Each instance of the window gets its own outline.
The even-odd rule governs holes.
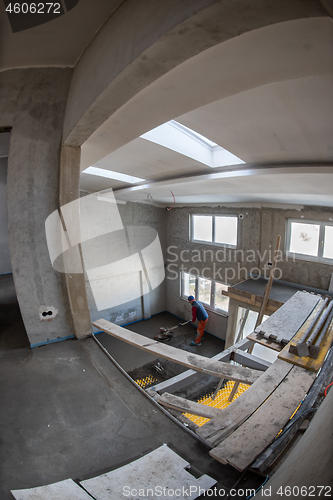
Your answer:
[[[187,299],[189,295],[193,295],[195,299],[200,301],[208,309],[218,312],[225,313],[228,311],[229,301],[229,297],[222,295],[222,290],[226,291],[229,287],[223,283],[184,272],[183,271],[181,281],[181,294],[182,298]]]
[[[211,280],[199,277],[198,280],[198,291],[197,295],[199,301],[204,303],[210,305],[211,300],[212,282]]]
[[[228,311],[229,303],[229,297],[222,295],[222,291],[226,291],[228,290],[228,286],[222,283],[216,282],[215,283],[215,287],[214,304],[214,308],[217,309],[224,311]]]
[[[310,260],[321,262],[328,262],[333,260],[333,223],[329,223],[317,221],[302,220],[294,219],[287,219],[286,249],[286,253],[299,259]]]
[[[186,297],[186,298],[191,295],[195,296],[196,290],[196,276],[192,275],[188,274],[190,273],[183,272],[182,279],[182,297]]]
[[[203,215],[193,215],[191,217],[191,241],[204,242],[219,245],[227,246],[233,248],[237,248],[237,237],[238,221],[237,216]]]
[[[333,259],[333,226],[331,226],[325,225],[324,241],[323,250],[323,256],[324,258]]]

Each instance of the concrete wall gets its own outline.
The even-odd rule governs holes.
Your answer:
[[[9,70],[0,74],[0,127],[12,126],[8,166],[8,184],[7,188],[8,206],[8,227],[11,261],[17,296],[28,337],[31,344],[36,344],[65,337],[71,335],[70,320],[66,306],[67,300],[63,298],[63,277],[52,268],[48,252],[45,233],[45,220],[59,205],[59,166],[63,119],[71,74],[70,69],[58,69],[40,68],[32,69]],[[40,321],[40,306],[51,306],[58,310],[56,317],[50,321]]]
[[[333,217],[333,210],[328,208],[316,207],[305,207],[300,210],[289,208],[287,209],[273,209],[263,208],[261,220],[261,244],[260,248],[261,252],[268,248],[269,244],[275,245],[276,235],[281,234],[281,249],[285,252],[285,222],[287,218],[305,219],[323,221],[329,222]],[[333,269],[333,265],[330,265],[303,260],[284,260],[278,263],[278,267],[281,269],[282,275],[281,279],[287,281],[321,289],[328,290],[330,280]]]
[[[1,158],[0,161],[0,274],[11,273],[12,270],[11,265],[9,249],[8,235],[7,222],[7,158]]]
[[[167,273],[166,286],[167,310],[180,317],[186,319],[190,318],[190,308],[186,300],[181,298],[180,281],[181,269],[188,272],[233,285],[249,277],[250,273],[264,276],[268,278],[270,270],[269,262],[273,259],[277,235],[281,234],[281,244],[280,248],[283,253],[282,261],[278,262],[278,267],[281,271],[278,276],[281,280],[327,290],[328,288],[333,266],[309,261],[286,259],[285,254],[285,228],[287,218],[301,218],[313,220],[328,221],[333,217],[333,210],[317,207],[305,207],[299,210],[288,208],[261,208],[258,204],[258,208],[242,207],[221,207],[175,208],[167,213]],[[232,214],[238,216],[238,246],[237,251],[230,249],[224,251],[222,247],[189,242],[190,218],[191,213],[210,214]],[[208,332],[225,339],[227,328],[227,319],[222,315],[208,310],[209,318],[207,325]]]
[[[126,300],[126,296],[133,297],[133,292],[139,282],[143,286],[143,275],[139,272],[132,272],[119,266],[119,275],[117,280],[119,291],[125,298],[124,302],[116,306],[98,310],[87,274],[86,283],[90,313],[92,320],[103,318],[114,323],[121,325],[148,318],[155,314],[166,311],[165,292],[165,281],[148,293],[131,300]],[[157,231],[162,249],[166,247],[165,227],[166,223],[166,210],[146,204],[127,202],[129,203],[117,205],[125,231],[130,227],[150,228],[156,231],[139,231],[136,240],[136,249],[131,248],[130,254],[140,251],[150,245]],[[113,233],[109,233],[100,238],[82,245],[83,256],[86,267],[90,268],[91,256],[98,254],[99,265],[103,265],[121,260],[127,257],[126,253],[128,249],[126,232],[117,231]]]
[[[207,214],[229,214],[238,216],[238,242],[239,248],[245,250],[250,249],[257,250],[260,245],[260,238],[258,229],[260,225],[260,209],[255,209],[198,207],[200,208],[175,208],[168,212],[167,219],[167,275],[166,284],[167,310],[181,318],[188,319],[191,315],[191,309],[187,301],[180,298],[180,277],[181,265],[183,270],[232,285],[246,278],[257,265],[257,260],[248,262],[244,261],[243,254],[232,249],[196,243],[189,241],[190,215],[194,213]],[[218,337],[225,339],[227,324],[227,317],[208,310],[210,320],[207,324],[207,331]]]

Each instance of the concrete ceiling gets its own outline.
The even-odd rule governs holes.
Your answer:
[[[180,66],[142,92],[135,101],[137,115],[129,113],[130,103],[103,124],[82,147],[82,169],[92,165],[142,178],[147,181],[138,189],[122,182],[81,173],[81,189],[91,192],[112,188],[119,200],[145,201],[171,205],[175,194],[176,204],[213,203],[288,203],[333,206],[333,119],[333,19],[316,17],[275,24],[238,36],[200,54]],[[1,35],[0,70],[33,66],[74,66],[95,35],[120,4],[122,0],[94,0],[94,9],[90,0],[80,0],[74,8],[53,21],[13,34],[5,9],[4,2],[0,2],[0,29]],[[212,140],[243,160],[245,165],[213,169],[203,164],[139,137],[144,132],[162,123],[163,105],[164,114]],[[262,167],[273,167],[263,173]],[[279,166],[289,166],[278,171]],[[305,175],[303,165],[308,167]]]
[[[235,79],[235,93],[229,89],[227,95],[219,99],[210,98],[210,89],[207,83],[207,95],[200,100],[207,103],[178,116],[172,116],[175,120],[212,140],[244,161],[246,165],[239,165],[214,169],[196,161],[139,137],[112,151],[112,139],[115,135],[114,122],[107,122],[82,147],[82,168],[86,168],[87,164],[136,176],[146,180],[141,186],[134,186],[81,173],[81,189],[91,191],[112,188],[119,200],[144,201],[170,206],[173,202],[172,192],[176,198],[176,204],[214,203],[281,203],[326,206],[333,206],[333,26],[331,18],[322,18],[322,27],[318,19],[306,20],[306,31],[300,21],[280,23],[280,39],[275,25],[271,29],[278,42],[271,57],[273,78],[265,78],[266,84],[245,84],[254,64],[265,73],[270,71],[257,58],[260,36],[251,48],[248,34],[237,37],[237,52],[245,51],[246,62],[240,72],[241,60],[229,58],[233,49],[231,40],[221,45],[221,62],[223,51],[229,43],[228,67],[222,64],[216,65],[216,49],[214,72],[211,76],[219,85],[227,70],[232,74],[236,67],[243,91]],[[199,54],[194,64],[198,75],[203,74],[202,79],[207,78],[207,62]],[[155,108],[142,114],[143,134],[147,114],[151,111],[157,115],[159,111]],[[270,36],[270,26],[261,30],[266,38]],[[294,39],[288,44],[288,29]],[[286,64],[287,58],[290,64],[290,78]],[[192,85],[188,83],[188,90],[191,94]],[[327,35],[322,36],[324,24]],[[306,62],[302,67],[301,58]],[[214,89],[213,96],[219,95]],[[111,152],[105,155],[108,148]]]

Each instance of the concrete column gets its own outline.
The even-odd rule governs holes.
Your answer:
[[[92,331],[85,281],[85,277],[83,273],[65,273],[64,276],[69,303],[73,332],[78,339],[89,335]],[[79,190],[80,164],[80,147],[63,146],[61,152],[59,197],[60,207],[72,201],[79,199],[80,195]],[[71,211],[72,223],[76,227],[80,227],[80,215],[79,211],[73,212],[75,205]],[[81,248],[77,255],[79,256],[83,267],[83,262]]]
[[[60,153],[63,122],[71,73],[71,69],[48,68],[8,70],[0,75],[1,92],[0,97],[0,126],[12,126],[9,151],[7,192],[8,208],[8,230],[11,261],[18,301],[29,340],[32,346],[73,336],[67,298],[64,292],[63,277],[52,268],[47,245],[45,230],[45,219],[59,207],[59,175]],[[43,308],[50,308],[53,312],[51,316],[42,316]]]
[[[140,273],[141,292],[142,302],[142,313],[143,319],[147,319],[151,317],[151,308],[150,293],[144,294],[143,291],[144,290],[143,281],[145,275],[141,270]]]
[[[237,322],[237,318],[239,306],[237,302],[232,299],[230,299],[229,304],[228,316],[227,335],[226,333],[225,349],[229,348],[231,346],[235,343],[236,328]]]

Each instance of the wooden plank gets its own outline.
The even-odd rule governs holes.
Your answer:
[[[248,467],[264,450],[273,440],[288,421],[305,396],[312,384],[315,378],[315,374],[294,365],[289,374],[275,390],[264,404],[259,407],[255,413],[226,439],[210,452],[211,456],[220,462],[225,464],[229,464],[241,471]]]
[[[316,400],[323,388],[327,386],[329,381],[331,380],[330,375],[333,365],[333,348],[331,348],[319,374],[318,374],[305,399],[302,404],[289,422],[284,433],[279,435],[279,436],[257,459],[254,464],[252,464],[251,469],[257,472],[262,473],[273,464],[276,459],[290,442],[296,433],[302,426],[309,414],[307,412],[311,410]]]
[[[233,402],[226,408],[221,410],[221,415],[212,419],[196,431],[198,435],[207,441],[210,445],[215,446],[228,436],[257,410],[257,409],[270,395],[288,374],[292,369],[291,365],[281,360],[277,359],[261,376],[259,380],[256,382],[244,392]]]
[[[238,349],[234,349],[233,358],[234,361],[250,368],[251,368],[258,370],[265,371],[273,364],[270,362],[265,360],[246,352],[242,351]]]
[[[203,375],[202,373],[192,370],[187,370],[187,371],[173,377],[160,383],[153,386],[154,390],[161,394],[166,391],[173,392],[180,390],[190,384],[192,384],[202,379]],[[234,348],[237,347],[238,349],[245,350],[252,346],[253,342],[247,339],[243,339],[233,346],[212,357],[211,359],[221,361],[229,361]]]
[[[219,415],[222,410],[217,408],[206,405],[188,400],[168,393],[163,393],[163,396],[158,396],[154,398],[157,402],[163,406],[177,410],[183,412],[192,414],[211,419],[212,418]]]
[[[258,314],[256,321],[255,328],[262,323],[262,320],[266,311],[267,306],[272,285],[273,281],[274,274],[277,263],[278,252],[280,245],[281,237],[279,234],[277,237],[276,249],[274,254],[273,265],[270,274],[269,279],[265,287],[261,305]],[[233,388],[229,396],[228,401],[231,403],[238,389],[238,383],[236,383]],[[251,354],[254,347],[251,347],[248,352]]]
[[[260,308],[263,299],[261,296],[250,294],[249,293],[250,297],[244,296],[237,292],[240,292],[248,294],[248,292],[238,291],[235,293],[236,288],[231,291],[222,291],[222,294],[232,299]],[[268,299],[266,310],[274,312],[280,308],[284,303],[282,302],[271,299]]]
[[[260,377],[261,373],[246,367],[240,367],[208,358],[164,344],[128,330],[103,319],[93,322],[93,326],[125,342],[151,353],[187,367],[194,370],[200,371],[206,374],[225,378],[225,379],[238,381],[247,384],[252,384]]]
[[[267,339],[259,334],[254,332],[253,332],[247,336],[247,339],[260,344],[264,346],[279,352],[285,347],[281,344],[276,342],[270,339]]]
[[[321,298],[320,296],[301,291],[297,291],[282,307],[257,327],[254,331],[261,334],[268,339],[270,338],[276,342],[286,344],[291,340],[307,319]]]
[[[280,234],[277,236],[276,249],[274,255],[272,268],[271,269],[268,281],[265,287],[263,297],[262,304],[260,308],[258,316],[256,322],[256,327],[262,323],[262,321],[264,314],[266,310],[269,297],[273,281],[275,269],[277,264],[278,254],[280,246],[281,238]]]
[[[313,372],[317,372],[321,367],[325,359],[326,355],[332,344],[333,340],[333,323],[331,323],[321,344],[319,353],[317,359],[314,359],[306,356],[300,357],[295,354],[290,353],[289,350],[290,346],[296,346],[297,342],[301,339],[307,327],[307,323],[311,323],[311,318],[309,318],[308,322],[304,324],[302,328],[298,331],[296,335],[293,339],[280,353],[278,357],[283,360],[287,362],[291,363],[304,368]]]

